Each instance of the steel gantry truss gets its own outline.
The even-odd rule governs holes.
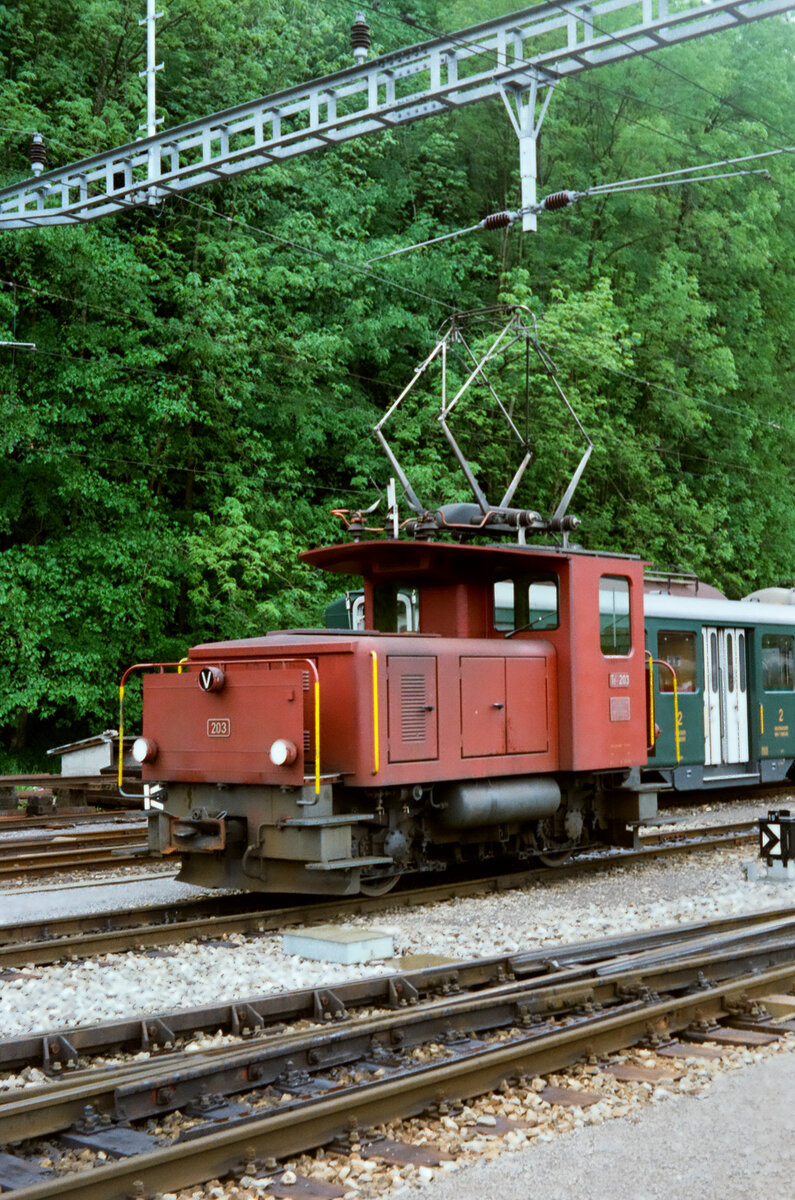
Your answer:
[[[504,100],[519,139],[523,209],[536,204],[536,139],[554,84],[569,75],[790,10],[794,0],[683,0],[670,8],[667,0],[594,0],[590,3],[560,1],[540,5],[417,45],[141,139],[0,190],[0,229],[81,223],[142,205],[159,203],[165,197],[359,137],[496,96]],[[524,229],[534,229],[536,218],[531,212],[524,216]]]

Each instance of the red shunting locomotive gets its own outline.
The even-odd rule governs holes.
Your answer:
[[[143,737],[138,748],[145,782],[167,781],[167,806],[152,819],[158,850],[183,855],[182,879],[203,885],[339,895],[388,886],[398,875],[497,854],[549,857],[605,840],[642,812],[629,767],[646,764],[647,719],[643,616],[643,569],[640,560],[572,550],[389,541],[356,543],[312,551],[301,557],[315,567],[364,578],[366,630],[300,630],[194,647],[182,666],[145,675]],[[420,629],[401,632],[406,594],[414,594]],[[513,608],[499,604],[508,590]]]
[[[348,523],[353,541],[302,555],[312,567],[364,579],[364,629],[274,631],[263,637],[195,646],[183,663],[146,672],[143,682],[143,734],[134,747],[146,783],[166,785],[164,807],[150,815],[153,847],[182,856],[181,880],[208,886],[336,895],[386,891],[404,873],[436,871],[451,865],[502,855],[542,861],[626,836],[626,824],[654,814],[657,795],[640,784],[640,768],[646,764],[649,725],[643,619],[643,563],[637,558],[569,548],[568,533],[576,521],[564,515],[592,445],[580,426],[587,450],[553,518],[510,507],[523,465],[500,503],[489,504],[459,450],[446,420],[473,380],[480,380],[494,347],[477,359],[466,342],[471,374],[455,395],[443,386],[440,422],[472,487],[476,502],[429,510],[421,504],[385,439],[380,421],[376,431],[415,515],[400,538],[394,502],[392,538],[366,542],[366,513]],[[551,367],[537,345],[532,314],[516,309],[494,344],[532,346],[559,392]],[[439,345],[412,380],[463,340],[453,321]],[[471,545],[472,536],[517,538],[513,545]],[[556,545],[526,545],[527,531],[551,536]],[[450,531],[459,541],[434,541],[435,534]],[[525,466],[531,458],[526,441],[510,422],[525,451]]]

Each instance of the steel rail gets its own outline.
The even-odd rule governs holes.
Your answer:
[[[790,942],[788,962],[712,984],[690,994],[627,1004],[619,1012],[595,1013],[562,1027],[519,1034],[515,1039],[466,1052],[450,1060],[407,1067],[389,1077],[341,1088],[330,1095],[290,1101],[275,1112],[232,1120],[222,1128],[183,1139],[139,1156],[16,1190],[17,1200],[42,1200],[46,1197],[78,1195],[83,1200],[122,1200],[134,1187],[140,1196],[175,1189],[241,1169],[251,1159],[294,1155],[326,1143],[350,1128],[352,1121],[367,1129],[385,1121],[417,1114],[440,1099],[465,1099],[493,1090],[508,1077],[529,1073],[542,1074],[567,1067],[586,1054],[606,1054],[644,1040],[652,1033],[667,1036],[696,1022],[723,1017],[745,999],[795,984],[795,951]]]
[[[758,818],[723,823],[694,830],[675,826],[654,834],[645,834],[641,831],[639,835],[641,845],[646,839],[662,846],[671,841],[679,841],[697,837],[704,837],[716,843],[732,837],[758,833]],[[664,819],[658,824],[665,825]]]
[[[140,824],[117,826],[106,828],[78,830],[79,829],[46,829],[39,833],[34,833],[28,836],[12,836],[8,838],[0,839],[0,861],[11,858],[20,851],[49,850],[55,845],[65,848],[77,847],[82,849],[94,844],[104,848],[112,844],[146,840],[146,826]]]
[[[255,1035],[283,1022],[304,1020],[363,1007],[393,1008],[408,1001],[493,986],[510,979],[547,978],[552,970],[585,970],[595,962],[641,963],[640,955],[658,954],[661,948],[670,956],[673,941],[684,950],[706,940],[712,947],[752,935],[764,926],[778,931],[784,923],[795,922],[795,908],[788,907],[752,914],[629,935],[620,935],[552,948],[546,947],[527,952],[430,966],[323,987],[245,997],[190,1009],[180,1009],[107,1022],[6,1037],[0,1040],[0,1070],[15,1071],[27,1065],[39,1067],[47,1063],[65,1065],[71,1053],[84,1057],[120,1051],[138,1051],[154,1046],[161,1048],[168,1034],[175,1044],[200,1032],[220,1030],[237,1035],[247,1028]]]
[[[0,879],[22,876],[37,877],[61,870],[79,870],[136,861],[151,855],[145,830],[137,828],[130,830],[102,830],[95,835],[88,831],[66,835],[58,834],[52,838],[0,840]],[[57,841],[57,847],[52,844]]]
[[[82,806],[78,809],[63,809],[53,808],[52,814],[40,814],[0,813],[0,832],[35,829],[67,829],[87,824],[108,825],[139,822],[144,827],[145,819],[140,809],[100,809]]]
[[[296,1067],[323,1074],[373,1056],[376,1044],[384,1050],[409,1049],[442,1036],[467,1037],[500,1028],[560,1018],[583,1006],[638,1006],[642,993],[703,988],[708,974],[714,984],[737,975],[739,955],[745,973],[794,961],[792,934],[795,918],[749,932],[740,930],[725,936],[721,948],[713,948],[707,935],[684,941],[674,934],[675,953],[663,942],[654,952],[614,959],[606,958],[586,968],[579,963],[533,980],[508,980],[450,997],[432,997],[411,1010],[363,1016],[328,1029],[291,1031],[212,1049],[202,1055],[182,1053],[145,1063],[136,1062],[76,1075],[48,1087],[25,1090],[0,1103],[0,1140],[2,1144],[51,1134],[80,1120],[86,1105],[118,1121],[146,1118],[194,1103],[200,1094],[229,1095],[268,1085]]]
[[[251,909],[247,906],[264,900],[251,893],[247,899],[226,896],[147,909],[20,923],[0,929],[0,966],[44,965],[67,957],[85,957],[137,948],[148,948],[172,944],[193,938],[216,937],[229,932],[249,934],[279,930],[291,924],[309,924],[401,907],[415,907],[452,898],[496,893],[600,871],[657,856],[736,845],[756,840],[757,822],[740,822],[705,830],[685,832],[643,835],[641,848],[576,859],[562,866],[536,868],[473,880],[456,880],[393,892],[381,898],[360,896],[309,902],[295,906]],[[238,905],[247,905],[241,914]]]

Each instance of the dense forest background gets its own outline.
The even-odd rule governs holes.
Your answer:
[[[454,311],[514,300],[531,306],[564,388],[596,448],[574,505],[588,546],[638,552],[656,564],[693,570],[734,596],[795,575],[795,412],[792,389],[793,161],[785,155],[767,161],[772,179],[747,178],[590,200],[540,219],[536,236],[516,229],[471,235],[363,269],[372,255],[465,226],[519,201],[518,146],[503,107],[496,100],[357,141],[81,228],[32,229],[0,233],[0,339],[36,342],[36,355],[0,349],[0,771],[42,767],[44,747],[113,725],[119,672],[132,661],[179,658],[191,643],[317,622],[338,585],[296,563],[298,551],[339,537],[331,507],[369,504],[389,473],[370,430],[435,342],[437,328]],[[555,90],[538,148],[542,194],[792,145],[794,23],[777,17],[567,80]],[[27,176],[30,132],[45,134],[51,168],[132,140],[145,116],[143,0],[17,0],[0,5],[0,187]],[[166,0],[158,31],[158,102],[167,127],[349,65],[354,5],[332,0]],[[388,0],[365,9],[377,54],[517,8],[518,0]],[[417,406],[415,427],[398,429],[400,450],[422,493],[437,501],[465,493]],[[531,418],[540,468],[525,502],[538,508],[551,498],[576,443],[544,410],[545,385],[539,374]],[[499,485],[505,457],[470,411],[473,455]],[[517,365],[504,381],[524,404],[524,380]]]

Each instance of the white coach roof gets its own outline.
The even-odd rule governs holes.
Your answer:
[[[790,627],[795,633],[795,605],[762,603],[748,600],[736,601],[721,599],[674,596],[647,592],[644,597],[644,613],[649,617],[683,620],[694,620],[704,623],[736,626],[773,625]]]

